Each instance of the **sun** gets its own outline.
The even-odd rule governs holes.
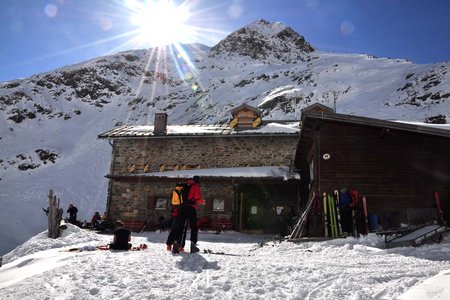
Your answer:
[[[137,39],[143,44],[147,44],[151,46],[160,46],[178,43],[189,43],[194,33],[188,22],[191,15],[187,4],[176,5],[172,0],[149,0],[143,2],[133,1],[129,1],[129,7],[133,9],[130,18],[130,22],[136,27]]]

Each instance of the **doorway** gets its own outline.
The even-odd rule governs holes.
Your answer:
[[[239,217],[238,226],[240,230],[244,232],[276,234],[280,233],[283,229],[279,226],[287,226],[286,222],[290,223],[288,212],[294,210],[297,205],[297,185],[293,184],[240,184],[238,191],[238,199]]]

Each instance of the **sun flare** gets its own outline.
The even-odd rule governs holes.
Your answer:
[[[187,21],[191,15],[188,6],[182,4],[178,6],[170,0],[151,0],[143,2],[129,2],[133,8],[133,12],[130,17],[130,22],[137,27],[138,38],[142,44],[146,43],[152,46],[159,46],[177,43],[189,42],[193,34],[192,30]]]

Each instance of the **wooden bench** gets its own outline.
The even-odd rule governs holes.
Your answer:
[[[227,219],[217,219],[211,221],[211,225],[212,229],[217,230],[232,230],[232,225],[231,220]]]
[[[146,228],[148,223],[146,220],[125,220],[123,221],[124,225],[124,229],[125,228],[133,232],[136,232],[143,228],[143,232]]]

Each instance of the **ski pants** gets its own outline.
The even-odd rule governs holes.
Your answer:
[[[190,241],[195,244],[197,244],[198,238],[197,212],[196,208],[193,206],[189,206],[189,205],[182,208],[181,209],[178,231],[178,237],[176,240],[181,242],[182,246],[184,246],[184,242],[182,241],[184,228],[186,221],[188,221],[191,230]]]
[[[180,216],[176,216],[178,217],[172,217],[171,222],[171,229],[166,242],[167,245],[172,245],[177,238],[178,233],[179,231],[179,227],[182,227],[180,223]]]

